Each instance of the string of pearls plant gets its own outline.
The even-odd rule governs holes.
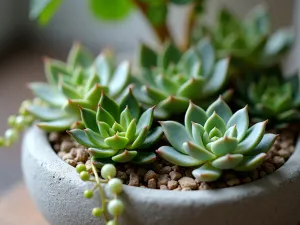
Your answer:
[[[124,209],[124,205],[122,201],[118,199],[118,195],[123,191],[123,184],[121,180],[117,178],[115,178],[117,171],[114,165],[110,164],[104,165],[101,169],[101,174],[102,180],[99,176],[96,168],[92,163],[92,170],[94,177],[93,179],[88,172],[86,166],[83,164],[81,164],[76,167],[76,170],[80,177],[82,181],[88,182],[94,182],[95,186],[90,190],[84,190],[84,197],[88,199],[92,199],[97,189],[100,195],[101,201],[101,207],[96,207],[92,209],[92,215],[96,217],[103,217],[107,225],[117,225],[119,216],[123,215]],[[103,188],[102,184],[107,184],[108,189],[114,197],[111,199],[108,198]],[[108,214],[113,217],[111,220]]]

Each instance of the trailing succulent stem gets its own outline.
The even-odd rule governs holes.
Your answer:
[[[239,110],[233,114],[228,105],[219,97],[205,112],[202,108],[191,103],[185,115],[185,125],[172,121],[160,122],[166,137],[172,146],[162,146],[156,151],[159,156],[176,165],[187,167],[194,167],[201,166],[192,172],[193,176],[200,181],[206,181],[208,182],[217,180],[221,175],[223,170],[249,171],[254,169],[260,165],[266,156],[266,152],[271,148],[276,139],[277,135],[273,134],[264,134],[267,121],[262,122],[255,124],[249,128],[249,121],[247,107]]]
[[[274,67],[281,61],[283,55],[290,49],[293,44],[295,39],[293,30],[289,28],[282,28],[272,33],[271,21],[269,13],[263,5],[258,5],[242,20],[227,9],[222,9],[218,16],[216,26],[207,26],[202,24],[202,29],[196,28],[195,32],[201,32],[195,36],[197,36],[196,40],[200,39],[199,37],[207,36],[211,37],[219,56],[231,56],[232,60],[231,68],[232,72],[242,76],[245,71],[259,71]]]
[[[83,181],[87,182],[87,181],[95,183],[93,190],[84,190],[84,197],[88,199],[92,199],[97,189],[100,195],[101,203],[101,207],[93,208],[92,212],[93,216],[98,217],[104,216],[103,217],[107,225],[117,225],[118,218],[123,212],[125,207],[122,201],[118,199],[118,195],[122,193],[123,189],[123,185],[121,179],[115,178],[116,174],[116,168],[111,164],[107,164],[101,168],[101,175],[103,179],[100,179],[96,168],[92,163],[92,171],[95,178],[91,178],[89,173],[88,173],[84,164],[81,164],[76,167],[76,170]],[[113,196],[112,200],[108,198],[102,186],[103,184],[107,185],[108,189]],[[110,214],[114,219],[110,219],[108,214]]]
[[[183,113],[189,105],[189,99],[200,105],[207,106],[222,92],[228,77],[227,68],[228,70],[229,59],[227,58],[216,60],[214,49],[209,40],[204,39],[182,54],[172,43],[166,43],[161,54],[157,53],[145,45],[141,46],[140,59],[140,63],[142,70],[137,78],[140,82],[140,85],[137,84],[134,90],[138,99],[143,105],[146,108],[156,105],[155,117],[160,118],[166,118]],[[229,98],[231,95],[231,91],[226,91],[222,97]]]
[[[156,155],[150,150],[152,145],[162,138],[162,131],[161,127],[151,129],[153,119],[154,107],[150,108],[142,113],[139,104],[133,95],[131,88],[129,91],[122,99],[119,104],[110,98],[103,92],[98,105],[97,112],[86,108],[81,108],[81,119],[85,128],[84,130],[78,129],[74,129],[68,132],[76,141],[87,148],[92,158],[93,163],[98,167],[102,167],[105,163],[122,163],[131,162],[139,164],[150,163],[156,159]]]

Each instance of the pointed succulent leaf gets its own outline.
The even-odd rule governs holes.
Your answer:
[[[100,135],[100,134],[93,131],[90,129],[88,128],[84,130],[85,133],[88,138],[94,145],[95,146],[98,148],[104,148],[106,149],[110,147],[105,143],[104,139],[105,138]]]
[[[183,142],[183,147],[188,154],[189,155],[194,158],[198,160],[205,161],[214,159],[216,156],[212,153],[201,146],[195,144],[191,142],[185,142],[184,144]]]
[[[190,77],[194,76],[195,78],[197,75],[196,73],[195,75],[193,69],[195,65],[199,65],[198,66],[200,69],[200,64],[199,66],[200,60],[194,48],[190,48],[183,54],[178,64],[181,68],[186,74],[190,75]]]
[[[109,58],[111,53],[109,51],[105,51],[99,55],[95,60],[94,64],[96,73],[98,76],[101,82],[101,84],[105,85],[109,85],[108,84],[111,78],[112,70],[110,64]]]
[[[227,59],[222,59],[217,62],[215,66],[214,71],[210,76],[207,81],[206,85],[203,86],[202,93],[208,95],[214,94],[216,92],[224,85],[226,81],[228,76],[228,71],[227,73],[229,63],[229,59],[225,58]]]
[[[193,176],[199,181],[207,182],[211,182],[216,180],[221,176],[222,172],[223,171],[214,167],[209,163],[205,163],[204,165],[199,168],[192,171]]]
[[[113,157],[112,158],[113,161],[120,163],[124,163],[132,161],[136,156],[137,155],[137,151],[131,151],[123,150]]]
[[[91,156],[98,158],[106,158],[111,157],[117,154],[119,150],[112,149],[108,149],[104,148],[106,149],[96,148],[89,148],[88,151],[89,152]]]
[[[163,54],[159,57],[158,58],[158,66],[163,67],[161,68],[167,69],[169,65],[178,63],[179,59],[180,61],[181,53],[180,51],[173,43],[169,42],[170,43],[166,43],[166,44],[164,47]]]
[[[33,104],[26,107],[26,111],[30,113],[30,114],[43,121],[49,121],[68,117],[68,116],[65,111],[61,110],[61,109],[45,107],[43,106],[33,105]]]
[[[149,47],[147,45],[143,44],[140,47],[140,51],[139,62],[142,67],[142,68],[146,68],[150,69],[155,66],[157,65],[157,53]]]
[[[163,134],[163,131],[161,127],[157,127],[149,131],[145,140],[141,146],[140,145],[139,149],[144,149],[149,148],[162,138]]]
[[[214,113],[207,119],[207,120],[205,124],[204,125],[204,129],[208,132],[209,132],[214,128],[216,127],[217,128],[223,133],[221,134],[224,134],[226,130],[226,125],[223,120],[218,114]]]
[[[186,98],[181,97],[177,96],[170,96],[170,97],[160,102],[156,107],[166,111],[171,112],[173,111],[179,113],[183,112],[187,109],[189,104],[189,100]]]
[[[105,142],[110,148],[115,149],[124,149],[128,143],[130,141],[125,137],[123,137],[116,134],[117,135],[115,135],[111,137],[109,137],[104,140]]]
[[[233,169],[238,165],[240,164],[243,159],[243,155],[241,154],[228,154],[226,155],[225,155],[216,159],[212,162],[212,166],[214,166],[216,168],[223,170],[229,169]]]
[[[175,82],[169,78],[164,75],[159,75],[155,77],[155,82],[159,90],[164,90],[168,93],[172,95],[176,94],[177,91],[179,87],[179,85]]]
[[[159,102],[167,98],[168,96],[169,95],[165,93],[161,90],[157,88],[147,86],[143,86],[142,89],[143,92],[152,99],[156,102]]]
[[[124,89],[128,83],[130,74],[130,66],[129,62],[125,61],[124,61],[117,67],[110,81],[109,85],[109,89],[111,96],[118,96]]]
[[[174,148],[178,151],[184,154],[188,154],[187,153],[183,147],[183,143],[192,141],[189,135],[184,126],[177,122],[173,121],[165,121],[167,122],[162,122],[160,123],[165,134],[167,139]]]
[[[87,147],[96,147],[88,138],[86,135],[86,133],[82,130],[78,129],[74,129],[66,132],[68,133],[68,134],[72,136],[74,140],[78,142],[80,144]]]
[[[261,153],[265,153],[269,151],[273,145],[275,141],[278,136],[279,135],[271,134],[265,134],[259,144],[253,149],[249,152],[246,154],[252,156],[257,155]]]
[[[247,109],[247,107],[241,109],[234,113],[232,117],[229,120],[227,124],[227,129],[235,125],[236,125],[237,131],[237,138],[240,142],[244,138],[247,132],[249,125],[249,119]]]
[[[65,63],[58,60],[50,59],[51,58],[46,58],[45,61],[45,72],[47,79],[48,82],[53,85],[57,85],[59,80],[59,76],[63,74],[63,75],[67,75],[69,74],[67,66]]]
[[[202,142],[202,137],[205,132],[205,130],[203,126],[197,123],[192,123],[192,135],[193,139],[197,145],[201,145],[199,146],[204,147],[203,140]]]
[[[235,125],[233,126],[232,126],[228,129],[226,131],[224,135],[225,136],[232,138],[237,138],[238,131],[237,130],[236,125]]]
[[[262,139],[264,134],[267,121],[265,121],[256,124],[249,128],[244,139],[240,142],[239,143],[235,153],[242,154],[246,154],[249,152],[259,144]]]
[[[132,162],[136,164],[148,164],[153,163],[156,159],[156,155],[152,152],[137,152],[137,155],[133,158]]]
[[[218,156],[222,156],[229,153],[233,153],[236,149],[238,145],[238,141],[236,138],[232,138],[224,136],[226,137],[222,138],[221,138],[211,144],[211,151]]]
[[[138,119],[140,115],[141,111],[139,104],[133,93],[133,92],[132,88],[129,88],[129,90],[127,94],[123,97],[120,103],[120,110],[124,110],[127,106],[130,112],[130,115],[134,118]],[[130,122],[132,119],[132,118],[128,121]]]
[[[110,126],[114,126],[113,125],[115,121],[115,120],[111,114],[107,111],[100,105],[99,105],[97,110],[97,114],[96,115],[97,121],[101,122],[105,122],[106,123]]]
[[[30,83],[28,87],[32,90],[33,94],[51,105],[55,106],[59,106],[58,107],[64,104],[67,99],[66,100],[65,96],[51,86],[45,83],[37,82],[33,83]]]
[[[182,154],[172,147],[166,146],[161,146],[156,152],[160,157],[175,165],[187,167],[196,166],[201,165],[203,162],[185,154]]]
[[[147,109],[141,116],[138,121],[137,124],[136,130],[136,134],[139,134],[144,128],[145,127],[147,126],[149,128],[152,126],[153,118],[154,107]]]
[[[72,82],[76,84],[80,84],[84,83],[84,82],[86,75],[85,71],[81,68],[79,67],[75,69],[72,75]]]
[[[120,116],[120,122],[121,126],[125,128],[126,129],[127,129],[129,125],[132,121],[132,119],[133,119],[129,110],[127,106],[122,112]]]
[[[98,122],[98,128],[102,137],[106,138],[110,136],[109,132],[110,128],[108,124],[104,122]]]
[[[90,102],[93,106],[97,106],[97,104],[100,98],[102,93],[107,93],[108,91],[108,87],[99,85],[100,84],[96,84],[85,94],[84,99],[85,99]]]
[[[125,130],[119,123],[115,122],[112,127],[112,129],[116,132],[125,132]]]
[[[128,138],[129,142],[133,142],[135,140],[136,136],[136,119],[133,119],[130,123],[127,128],[125,137]]]
[[[77,93],[73,86],[70,85],[62,81],[60,81],[59,84],[59,88],[60,90],[67,98],[72,99],[79,99],[81,98],[80,94]]]
[[[110,98],[104,93],[102,93],[101,96],[100,100],[98,104],[107,111],[111,114],[115,121],[119,121],[120,114],[120,110],[119,106],[115,101]]]
[[[48,132],[57,131],[64,131],[70,128],[74,122],[75,122],[77,118],[69,117],[67,118],[63,118],[47,122],[41,122],[36,125],[43,130]]]
[[[214,127],[209,133],[209,138],[211,139],[215,137],[221,137],[224,135],[222,133],[218,128]]]
[[[126,148],[130,149],[134,149],[138,148],[143,144],[147,137],[148,133],[148,128],[147,126],[145,127],[137,134],[135,135],[138,135],[134,142],[129,146]]]
[[[202,73],[204,77],[207,77],[212,71],[213,66],[215,61],[215,55],[214,50],[211,43],[208,39],[204,39],[200,41],[199,41],[196,47],[197,52],[200,56],[202,64]]]
[[[255,156],[244,156],[244,159],[242,161],[234,170],[241,171],[249,171],[253,170],[263,163],[264,159],[265,159],[266,155],[265,153],[261,153]]]
[[[209,117],[210,116],[215,112],[223,119],[226,124],[232,116],[232,112],[229,106],[225,103],[221,97],[220,97],[213,103],[212,103],[206,111],[206,113]]]
[[[189,98],[195,98],[195,96],[199,96],[200,92],[201,94],[201,88],[202,90],[205,83],[205,82],[204,78],[200,77],[199,78],[195,78],[193,77],[186,82],[178,89],[177,94],[179,96]]]
[[[92,107],[89,101],[81,99],[75,99],[71,100],[69,99],[62,107],[62,108],[65,112],[69,114],[78,115],[79,118],[80,116],[80,107],[85,108],[92,108]]]
[[[95,85],[96,84],[100,83],[99,82],[99,79],[97,75],[94,73],[92,73],[88,78],[86,82],[85,81],[84,89],[84,93],[88,93]]]
[[[89,109],[85,108],[81,108],[80,110],[81,114],[81,117],[84,124],[86,128],[89,128],[95,132],[96,132],[100,131],[98,130],[98,126],[96,120],[96,113],[93,111]]]
[[[80,45],[81,44],[75,43],[77,44],[74,44],[69,54],[68,59],[67,61],[69,66],[73,69],[77,67],[88,68],[93,62],[94,58],[92,53],[87,49]]]

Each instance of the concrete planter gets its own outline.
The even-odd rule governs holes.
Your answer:
[[[295,152],[286,164],[274,173],[262,179],[246,185],[217,190],[196,191],[186,192],[151,190],[126,186],[122,197],[126,207],[126,213],[122,216],[120,224],[125,225],[197,225],[201,224],[210,225],[267,225],[298,225],[300,221],[300,147],[298,143]],[[24,177],[32,197],[38,208],[52,225],[105,225],[91,216],[91,209],[100,205],[99,199],[88,200],[82,197],[82,193],[89,185],[80,180],[74,168],[65,163],[54,153],[43,132],[36,128],[32,128],[26,133],[23,143],[22,157]]]

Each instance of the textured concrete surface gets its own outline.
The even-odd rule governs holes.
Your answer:
[[[120,225],[188,225],[196,225],[200,224],[216,225],[298,225],[300,221],[300,163],[300,145],[298,145],[295,152],[286,164],[274,173],[260,180],[245,185],[217,190],[209,190],[182,192],[155,190],[125,186],[122,196],[126,209],[120,220]],[[85,200],[81,193],[90,186],[80,180],[74,168],[63,162],[54,152],[49,144],[45,135],[35,127],[26,133],[22,148],[22,160],[25,179],[36,205],[52,225],[105,225],[91,216],[90,210],[100,204],[98,196],[91,200]]]

